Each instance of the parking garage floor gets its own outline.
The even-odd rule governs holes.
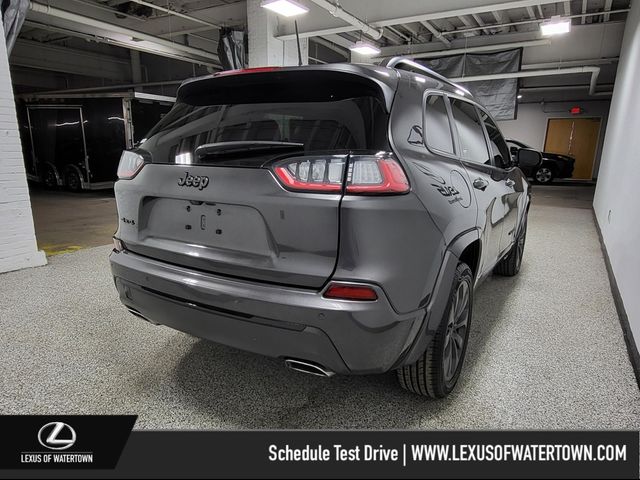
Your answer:
[[[630,364],[611,293],[590,206],[592,187],[556,186],[535,188],[524,261],[520,275],[513,278],[492,277],[477,291],[469,351],[462,378],[455,392],[445,400],[429,401],[401,390],[392,373],[380,376],[317,378],[286,370],[282,361],[260,357],[205,341],[162,327],[154,327],[128,314],[119,303],[108,268],[109,245],[51,257],[49,266],[0,275],[0,414],[77,414],[120,413],[139,414],[137,428],[206,429],[294,428],[489,429],[640,429],[640,393]]]

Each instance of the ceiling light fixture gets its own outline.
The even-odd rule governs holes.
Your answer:
[[[520,95],[517,95],[517,99],[521,99],[522,97],[521,93]]]
[[[550,20],[545,22],[541,23],[540,28],[543,36],[548,36],[562,34],[570,32],[571,26],[571,19],[563,19],[559,16],[553,16]]]
[[[308,8],[292,0],[263,0],[260,5],[261,7],[272,11],[278,14],[282,15],[286,17],[291,17],[307,13],[309,10]]]
[[[373,44],[363,41],[359,41],[350,47],[350,50],[361,55],[370,56],[381,54],[381,50]]]

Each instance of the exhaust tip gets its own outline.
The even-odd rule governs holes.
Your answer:
[[[317,364],[300,360],[286,358],[285,363],[286,367],[294,371],[327,378],[335,375],[335,372],[327,369]]]
[[[153,325],[158,325],[160,324],[149,319],[139,312],[131,307],[127,307],[127,309],[130,313],[139,318]]]

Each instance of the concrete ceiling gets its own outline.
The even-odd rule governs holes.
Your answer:
[[[340,0],[339,7],[375,32],[381,30],[382,36],[362,34],[362,29],[335,16],[312,0],[299,0],[311,11],[298,19],[300,35],[311,37],[311,62],[345,61],[349,54],[348,47],[359,38],[367,38],[381,48],[384,55],[414,54],[428,52],[440,52],[472,46],[508,43],[540,39],[539,22],[554,15],[571,16],[573,25],[570,34],[552,39],[551,45],[523,48],[523,65],[553,64],[559,67],[568,62],[600,66],[601,72],[598,81],[606,91],[613,84],[629,0],[575,0],[558,2],[550,0],[493,0],[490,4],[482,0],[405,0],[393,2],[386,0]],[[11,61],[18,77],[26,78],[29,69],[54,70],[56,75],[75,76],[72,85],[91,84],[91,78],[100,77],[102,84],[125,83],[131,76],[129,49],[143,52],[143,65],[147,81],[157,81],[206,72],[206,68],[215,69],[219,62],[216,53],[219,27],[246,28],[246,2],[242,0],[59,0],[54,2],[33,1]],[[572,96],[585,98],[589,75],[581,75],[520,79],[527,101]],[[277,36],[289,40],[294,32],[292,20],[278,18]],[[572,90],[543,89],[558,86],[577,86]]]

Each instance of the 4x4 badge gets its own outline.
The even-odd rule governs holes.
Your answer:
[[[209,182],[209,177],[205,176],[192,176],[189,172],[185,172],[185,176],[178,179],[178,186],[195,187],[202,190],[208,186]]]

